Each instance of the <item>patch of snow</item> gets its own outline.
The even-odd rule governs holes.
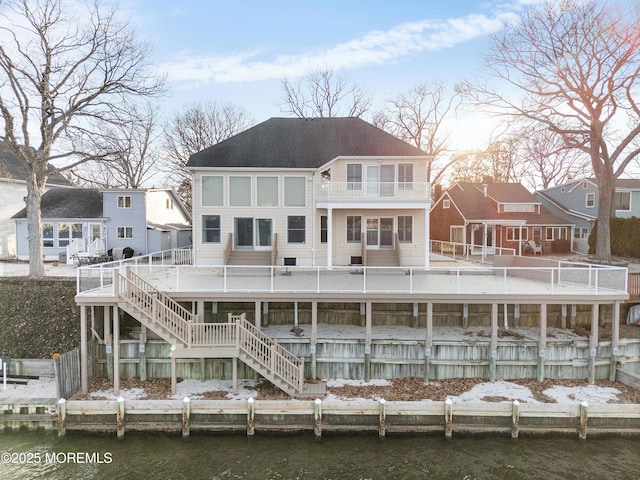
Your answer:
[[[3,386],[2,380],[0,377],[0,400],[7,398],[31,398],[29,399],[39,398],[46,399],[51,398],[55,399],[57,395],[55,382],[53,378],[31,379],[27,381],[27,385],[7,384],[5,390]]]
[[[458,396],[452,396],[448,397],[453,403],[470,402],[481,402],[484,397],[504,397],[510,401],[518,400],[523,403],[537,403],[529,389],[524,386],[510,382],[504,381],[498,381],[494,382],[482,383],[475,386],[470,390]]]

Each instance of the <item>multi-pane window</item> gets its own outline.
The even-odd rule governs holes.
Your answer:
[[[117,208],[131,208],[131,196],[127,195],[119,195],[117,198]]]
[[[77,239],[82,238],[82,223],[75,223],[71,224],[65,223],[58,223],[58,247],[65,247],[69,245],[71,239]]]
[[[347,190],[362,190],[362,164],[347,164]]]
[[[413,190],[413,164],[398,164],[398,188],[401,190]]]
[[[202,215],[202,243],[221,243],[221,236],[220,215]]]
[[[550,241],[557,240],[567,240],[567,231],[566,227],[546,227],[546,240]]]
[[[287,216],[287,243],[305,243],[306,229],[306,220],[305,216]]]
[[[511,241],[528,240],[528,229],[523,227],[522,231],[519,227],[506,227],[506,237],[507,241]],[[522,236],[519,234],[522,233]]]
[[[398,235],[400,243],[412,243],[412,216],[398,216]]]
[[[320,217],[320,242],[323,243],[327,243],[328,235],[328,230],[327,226],[328,218],[325,214]]]
[[[361,238],[362,224],[361,216],[347,216],[347,243],[361,243]]]
[[[43,247],[54,247],[54,227],[52,223],[42,223],[42,235]]]
[[[247,176],[229,176],[229,190],[230,206],[235,207],[251,207],[251,177]]]
[[[450,238],[452,243],[460,244],[464,243],[464,235],[465,231],[463,226],[451,226],[450,229]]]
[[[304,207],[306,204],[306,177],[285,177],[284,182],[284,205],[288,207]]]
[[[257,185],[257,206],[262,207],[278,207],[278,177],[263,177],[259,176],[256,181]]]
[[[116,238],[121,239],[132,239],[133,237],[133,227],[129,226],[121,226],[116,228]]]
[[[590,229],[587,227],[575,227],[574,230],[574,238],[577,239],[588,239],[588,238],[590,234]]]
[[[224,193],[223,178],[222,176],[210,176],[202,176],[201,180],[202,188],[201,192],[202,196],[202,206],[223,206]]]
[[[614,195],[614,209],[620,211],[630,211],[630,202],[631,192],[620,192],[616,191]]]

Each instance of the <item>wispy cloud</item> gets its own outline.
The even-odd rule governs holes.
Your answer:
[[[442,50],[497,31],[507,23],[514,20],[515,14],[503,11],[493,16],[476,14],[450,19],[429,19],[400,24],[388,30],[377,30],[327,49],[287,54],[279,54],[268,51],[251,51],[204,55],[197,55],[187,51],[180,52],[173,61],[162,64],[158,68],[167,73],[173,81],[207,83],[243,82],[302,76],[316,69],[330,67],[337,70],[393,63],[407,57],[425,52]]]

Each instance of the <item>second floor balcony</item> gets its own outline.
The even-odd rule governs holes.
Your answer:
[[[410,202],[423,203],[430,199],[430,184],[426,182],[339,182],[322,180],[316,183],[316,200],[324,202],[337,201],[335,202],[355,201],[359,202],[368,201],[401,202]]]

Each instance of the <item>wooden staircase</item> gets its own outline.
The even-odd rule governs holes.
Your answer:
[[[271,265],[271,251],[236,250],[232,250],[229,254],[227,262],[227,265]]]
[[[246,320],[245,315],[229,316],[227,323],[205,323],[195,322],[193,314],[165,294],[160,292],[130,269],[123,267],[124,273],[119,275],[119,306],[125,311],[174,347],[173,354],[174,358],[238,358],[266,379],[293,397],[318,396],[324,395],[324,388],[320,391],[317,384],[305,384],[304,379],[304,360],[295,356]]]
[[[366,257],[366,266],[399,266],[399,262],[397,254],[394,249],[383,249],[379,250],[368,250]]]

